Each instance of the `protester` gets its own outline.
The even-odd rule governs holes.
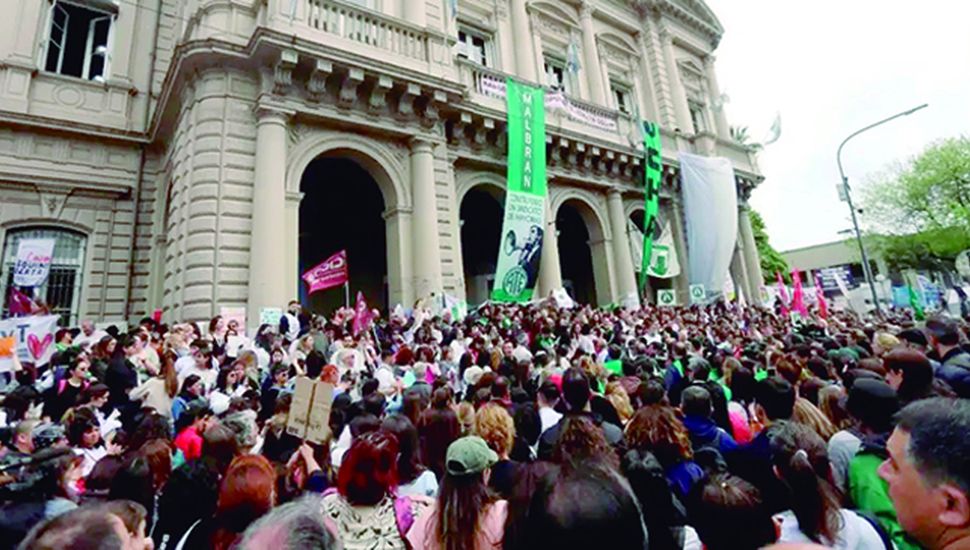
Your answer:
[[[327,318],[288,306],[284,331],[269,323],[249,338],[219,317],[169,325],[148,318],[116,338],[91,332],[83,348],[63,333],[55,360],[6,375],[0,397],[0,550],[20,543],[30,527],[73,509],[106,505],[123,520],[126,542],[137,548],[145,528],[157,548],[370,547],[397,548],[645,548],[678,550],[756,548],[774,541],[812,541],[836,548],[888,548],[880,533],[901,549],[917,547],[903,529],[929,548],[960,538],[962,482],[932,460],[959,461],[930,449],[940,441],[921,435],[924,451],[893,460],[910,462],[887,487],[876,472],[881,462],[902,452],[887,443],[900,402],[919,405],[930,396],[949,394],[944,378],[959,381],[958,363],[965,334],[960,321],[945,318],[922,325],[895,308],[879,319],[836,310],[823,320],[811,311],[797,323],[775,310],[732,303],[641,309],[570,307],[541,301],[515,305],[488,303],[460,318],[421,303],[367,319],[344,307]],[[917,351],[921,330],[931,333],[932,356],[924,359]],[[916,442],[922,424],[897,429]],[[932,505],[932,517],[913,507],[920,499]]]
[[[879,475],[888,483],[890,496],[897,512],[899,523],[912,538],[928,550],[946,550],[964,548],[970,545],[970,451],[967,435],[970,431],[970,402],[963,399],[934,398],[911,403],[900,412],[897,425],[887,443],[888,457],[879,468]]]

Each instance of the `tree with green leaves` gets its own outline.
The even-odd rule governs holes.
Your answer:
[[[770,244],[768,235],[762,218],[759,213],[752,209],[748,210],[752,227],[754,238],[758,251],[763,276],[766,283],[772,283],[776,278],[775,272],[781,272],[786,282],[790,282],[789,265],[783,256]]]
[[[970,138],[962,136],[936,142],[930,145],[920,154],[902,163],[896,163],[870,180],[861,192],[867,241],[876,253],[885,258],[890,267],[898,270],[913,269],[951,270],[956,255],[970,247]]]

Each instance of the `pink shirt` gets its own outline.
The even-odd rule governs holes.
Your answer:
[[[504,535],[504,526],[507,514],[507,500],[498,500],[487,507],[479,518],[478,528],[476,535],[476,548],[471,550],[484,550],[501,549]],[[433,519],[437,509],[437,505],[427,510],[418,517],[406,536],[412,547],[416,550],[440,550],[441,547],[434,534],[435,524]]]

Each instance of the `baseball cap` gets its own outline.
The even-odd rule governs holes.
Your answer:
[[[456,440],[448,447],[446,455],[446,469],[449,474],[459,476],[479,473],[495,464],[498,460],[498,455],[490,449],[484,440],[477,436],[467,436]]]

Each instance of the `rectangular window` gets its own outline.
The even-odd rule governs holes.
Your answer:
[[[630,115],[633,111],[633,95],[632,90],[629,86],[612,81],[610,82],[614,103],[614,107],[619,111]]]
[[[694,102],[688,102],[689,111],[695,133],[707,132],[708,128],[705,113],[705,108],[702,104]]]
[[[572,90],[570,75],[566,68],[565,62],[555,58],[544,57],[544,68],[547,86],[553,89],[560,90],[570,94]]]
[[[45,71],[91,80],[101,81],[108,76],[111,53],[113,28],[115,14],[101,9],[93,9],[90,4],[76,3],[60,0],[54,0],[50,9],[48,35],[43,60],[43,67]]]
[[[493,65],[491,57],[491,38],[485,34],[460,25],[458,32],[458,42],[456,45],[458,57],[466,59],[486,67],[490,67]]]
[[[49,274],[46,280],[40,287],[18,289],[29,296],[47,305],[53,314],[61,315],[59,322],[61,325],[73,326],[77,325],[80,305],[82,276],[85,258],[86,239],[84,235],[71,231],[43,227],[11,230],[6,235],[0,267],[0,293],[5,299],[0,310],[0,317],[5,318],[10,315],[8,297],[14,281],[13,269],[21,240],[28,239],[54,239],[55,243]]]

